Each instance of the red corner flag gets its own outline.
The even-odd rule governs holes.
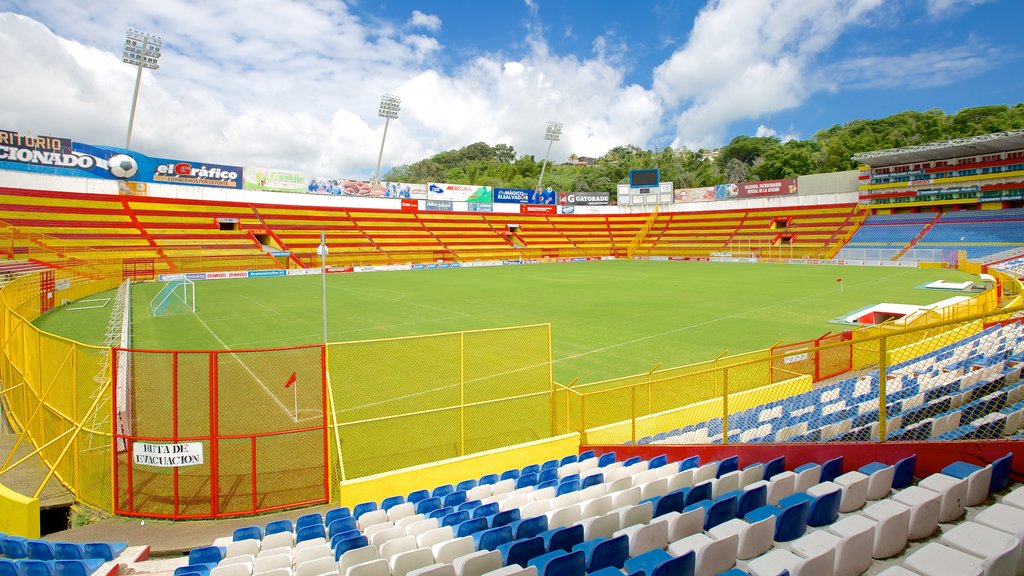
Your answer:
[[[842,282],[842,278],[837,278],[836,282],[837,281],[838,282]]]
[[[291,387],[296,381],[297,379],[297,375],[294,371],[286,382],[284,387],[287,388]]]

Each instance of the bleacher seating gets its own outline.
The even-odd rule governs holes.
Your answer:
[[[1008,485],[1012,453],[984,467],[950,459],[946,469],[915,481],[915,457],[907,457],[895,466],[877,463],[845,471],[842,457],[786,470],[783,457],[768,463],[741,463],[736,457],[702,463],[696,457],[670,462],[664,457],[618,461],[615,454],[586,453],[528,466],[372,502],[302,516],[297,520],[244,527],[206,547],[193,549],[174,576],[327,576],[506,575],[510,574],[565,575],[741,575],[816,574],[850,576],[864,573],[957,574],[1015,574],[1023,566],[1019,552],[1024,540],[1024,487]],[[429,512],[418,503],[452,497],[445,506]],[[541,481],[543,471],[551,471],[554,480]],[[318,535],[308,538],[302,534],[311,527]]]
[[[77,543],[25,538],[0,534],[0,576],[116,576],[120,564],[129,564],[148,559],[148,547],[129,547],[123,542],[101,542]]]
[[[886,400],[887,440],[933,439],[958,440],[1012,436],[1024,427],[1024,381],[1019,379],[1024,363],[1024,325],[1018,323],[996,326],[917,358],[891,366],[887,372]],[[879,398],[878,373],[850,378],[784,399],[728,415],[729,442],[867,441],[878,438]],[[639,439],[637,444],[721,443],[723,434],[722,418],[710,420]]]

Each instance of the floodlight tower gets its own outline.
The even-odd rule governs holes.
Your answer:
[[[162,39],[157,36],[144,33],[129,27],[126,31],[125,41],[122,59],[124,63],[137,66],[137,72],[127,132],[125,148],[130,149],[134,120],[143,67],[154,71],[159,69],[158,62],[162,45]]]
[[[563,126],[561,122],[553,121],[549,121],[545,133],[545,138],[549,143],[538,182],[537,189],[538,191],[542,190],[542,183],[548,159],[553,142],[560,140]]]
[[[375,172],[372,181],[379,182],[381,160],[389,122],[392,119],[397,119],[401,100],[398,96],[390,94],[384,94],[381,98],[378,113],[379,117],[385,118],[385,124]]]

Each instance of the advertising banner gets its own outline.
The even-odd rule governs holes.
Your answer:
[[[754,182],[742,182],[736,185],[738,189],[736,196],[742,198],[784,195],[791,195],[797,193],[797,179],[791,179],[774,180]]]
[[[468,211],[473,212],[493,212],[493,203],[467,203]]]
[[[183,185],[190,185],[240,189],[243,183],[242,168],[235,166],[172,160],[171,159],[148,159],[156,163],[149,175],[149,180],[153,182]],[[140,168],[146,165],[140,161]]]
[[[418,211],[418,201],[411,199],[406,199],[402,198],[401,201],[401,210],[408,212],[414,212]]]
[[[471,202],[492,202],[492,188],[488,186],[481,186],[454,184],[436,183],[428,183],[427,190],[427,199],[432,200],[450,201]]]
[[[520,214],[557,214],[557,206],[553,205],[548,206],[546,205],[536,205],[524,204],[520,206]]]
[[[589,206],[606,205],[610,204],[610,192],[563,192],[558,194],[558,203],[562,205]]]
[[[317,194],[337,195],[378,198],[392,198],[423,199],[427,198],[426,185],[394,182],[380,182],[376,183],[366,180],[357,180],[342,178],[311,178],[308,183],[307,192]]]
[[[453,211],[453,204],[451,201],[433,200],[426,200],[424,208],[429,211]]]
[[[292,171],[248,166],[243,169],[244,182],[243,189],[265,191],[294,192],[305,192],[307,188],[306,177],[301,173]]]
[[[22,135],[14,131],[0,130],[0,168],[5,169],[66,176],[99,178],[108,179],[131,178],[144,175],[134,155],[126,155],[122,149],[101,147],[75,142],[68,138],[45,136]],[[113,157],[115,161],[114,166],[109,162]]]
[[[557,193],[550,188],[539,191],[532,189],[494,188],[494,202],[545,205],[551,205],[555,204]]]
[[[716,200],[716,187],[710,185],[709,187],[687,188],[683,188],[674,190],[674,201],[679,203],[690,202],[697,202],[712,201]]]
[[[12,131],[0,130],[0,168],[64,176],[127,180],[140,182],[211,186],[226,188],[242,188],[242,168],[235,166],[194,162],[152,157],[114,147],[95,146],[57,137],[21,135]]]

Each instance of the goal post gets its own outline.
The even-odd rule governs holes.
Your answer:
[[[168,281],[164,286],[150,302],[150,312],[153,317],[161,316],[165,314],[169,305],[174,302],[182,302],[192,313],[196,313],[195,282],[186,278],[181,278]]]

